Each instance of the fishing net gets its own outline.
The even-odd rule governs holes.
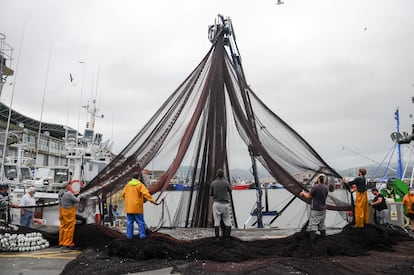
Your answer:
[[[309,241],[309,237],[306,232],[299,232],[285,238],[277,239],[261,239],[246,241],[233,237],[216,241],[211,236],[194,240],[177,239],[165,234],[149,232],[146,239],[142,240],[137,237],[130,240],[123,238],[108,237],[112,234],[105,228],[97,225],[93,227],[80,226],[75,229],[83,232],[75,237],[75,242],[80,243],[79,237],[85,238],[82,253],[74,260],[68,263],[61,274],[115,274],[145,271],[173,266],[180,274],[194,274],[204,270],[208,274],[236,274],[248,273],[259,274],[318,274],[329,271],[339,274],[354,274],[359,273],[368,274],[372,272],[381,273],[382,268],[386,269],[392,267],[391,274],[412,274],[402,272],[411,270],[414,259],[409,253],[414,250],[414,243],[409,235],[403,229],[393,226],[382,226],[368,225],[363,228],[354,228],[348,225],[339,233],[322,237],[317,236],[312,246]],[[107,236],[106,241],[100,240],[101,247],[97,249],[94,234]],[[369,256],[371,260],[367,261],[360,257]],[[293,272],[301,269],[303,273]],[[289,266],[292,272],[286,272]]]
[[[126,239],[125,234],[113,228],[95,224],[76,224],[74,241],[80,253],[75,259],[67,263],[61,274],[123,274],[172,267],[176,273],[185,274],[285,274],[289,273],[302,274],[319,274],[323,273],[348,274],[377,274],[381,273],[394,274],[412,274],[414,263],[414,240],[404,229],[392,225],[378,226],[369,224],[362,228],[358,228],[348,225],[339,233],[322,237],[318,235],[312,245],[307,232],[299,232],[284,238],[270,238],[266,239],[264,235],[257,239],[244,240],[234,237],[225,238],[217,241],[207,233],[204,237],[192,240],[184,239],[185,234],[183,231],[180,239],[162,233],[147,231],[147,238],[142,240],[135,236],[130,240]],[[53,246],[57,246],[58,233],[39,229],[27,228],[16,226],[10,227],[4,223],[0,229],[0,236],[7,234],[23,234],[38,232]],[[163,273],[174,273],[169,271]]]
[[[104,197],[120,190],[135,172],[147,171],[154,167],[164,172],[151,184],[147,183],[152,194],[158,193],[158,200],[163,191],[167,190],[172,182],[178,178],[185,182],[189,190],[182,199],[176,215],[177,225],[188,227],[208,227],[212,225],[211,200],[209,193],[210,183],[214,180],[217,169],[222,168],[228,180],[234,178],[232,171],[241,168],[252,171],[257,176],[260,167],[291,193],[308,204],[310,200],[298,195],[321,173],[327,174],[329,186],[342,177],[325,162],[311,146],[283,120],[265,105],[247,84],[241,65],[239,57],[229,53],[226,49],[228,37],[222,25],[217,25],[218,33],[210,49],[198,65],[161,106],[143,128],[110,164],[89,183],[82,191],[81,197],[83,202],[93,196]],[[352,210],[351,204],[337,199],[329,195],[327,202],[327,209],[341,211]],[[233,223],[237,228],[237,220],[233,219]],[[233,202],[231,210],[235,211]],[[257,179],[255,183],[259,188]]]

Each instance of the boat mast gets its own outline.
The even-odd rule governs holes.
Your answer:
[[[96,99],[94,99],[92,100],[92,104],[90,107],[89,104],[86,106],[85,107],[87,111],[90,115],[90,120],[91,121],[87,122],[86,128],[89,129],[94,130],[95,126],[95,122],[96,118],[104,118],[104,115],[102,114],[98,115],[98,112],[99,110],[96,105]]]
[[[36,152],[36,163],[38,166],[38,159],[40,145],[40,141],[42,124],[43,114],[45,98],[47,85],[48,79],[49,70],[52,52],[52,43],[50,46],[46,72],[45,80],[43,89],[43,93],[41,109],[39,124],[37,141]]]
[[[0,33],[0,75],[0,96],[2,91],[3,85],[5,82],[8,75],[13,75],[13,70],[6,66],[6,60],[8,56],[10,63],[12,59],[12,53],[14,49],[5,42],[6,37],[4,34]],[[21,49],[23,38],[24,30],[24,26],[20,42],[18,58],[17,57],[16,73],[12,91],[11,99],[9,108],[8,119],[6,127],[4,141],[3,145],[2,158],[0,173],[0,181],[3,182],[4,178],[4,172],[5,174],[4,168],[5,160],[7,145],[7,141],[9,133],[10,123],[11,119],[12,107],[14,96],[16,77],[17,79],[17,69],[19,64]],[[6,216],[6,222],[7,220],[7,214]]]
[[[228,47],[237,76],[239,85],[242,93],[243,99],[245,105],[247,118],[254,133],[257,134],[256,122],[253,113],[252,107],[249,102],[247,91],[248,89],[241,61],[241,56],[238,49],[236,41],[235,33],[233,28],[231,19],[223,16],[219,14],[215,25],[209,26],[209,40],[213,43],[220,38],[224,40],[224,45]],[[262,213],[262,196],[263,194],[259,180],[256,160],[257,154],[257,150],[255,150],[253,145],[251,144],[248,149],[252,164],[252,170],[254,178],[256,190],[256,208],[254,212],[257,217],[257,228],[263,228]]]
[[[7,36],[1,33],[0,34],[0,97],[1,95],[4,84],[6,81],[8,76],[9,76],[13,75],[14,71],[10,68],[10,64],[8,67],[7,63],[12,63],[10,62],[14,59],[12,57],[12,53],[14,49],[5,42],[6,37]]]
[[[397,145],[398,161],[397,174],[397,178],[402,179],[403,175],[402,170],[402,162],[401,149],[401,145],[398,141]],[[400,134],[400,123],[399,114],[399,110],[397,107],[395,113],[395,117],[396,123],[397,133]]]

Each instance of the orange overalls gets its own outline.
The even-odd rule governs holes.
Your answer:
[[[60,207],[59,209],[60,217],[59,238],[59,245],[62,246],[73,246],[73,239],[75,230],[76,218],[76,205],[74,205],[70,208],[66,208]]]
[[[369,213],[368,204],[367,191],[363,192],[358,192],[357,190],[356,194],[355,211],[355,227],[359,228],[364,227],[365,224],[368,224]]]

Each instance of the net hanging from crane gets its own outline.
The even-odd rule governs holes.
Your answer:
[[[179,177],[185,180],[190,187],[181,200],[176,216],[181,221],[180,225],[188,227],[207,227],[212,225],[211,200],[209,194],[210,183],[215,179],[215,173],[218,168],[222,168],[227,178],[232,179],[232,170],[241,168],[250,169],[252,159],[257,160],[264,169],[290,192],[307,203],[311,203],[308,199],[298,196],[300,192],[321,173],[327,174],[329,184],[333,184],[334,180],[342,177],[329,166],[307,142],[285,122],[264,104],[246,83],[239,56],[231,49],[230,55],[226,49],[229,44],[229,33],[225,26],[218,24],[211,48],[198,65],[184,81],[161,106],[143,128],[111,163],[82,190],[82,198],[111,193],[121,190],[134,173],[153,167],[164,172],[149,188],[150,192],[160,194],[168,188],[171,182]],[[329,195],[327,201],[328,209],[333,210],[344,211],[352,209],[350,204],[339,200]]]

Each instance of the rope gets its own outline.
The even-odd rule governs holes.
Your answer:
[[[57,199],[55,202],[51,202],[35,205],[23,206],[11,207],[14,208],[19,208],[23,209],[28,208],[39,208],[50,207],[54,206],[59,205],[59,201]]]
[[[163,226],[164,217],[165,201],[165,200],[169,193],[163,193],[159,195],[161,196],[162,194],[166,194],[165,195],[160,201],[160,202],[162,206],[162,210],[160,220],[158,225],[154,227],[151,227],[151,231],[156,232],[160,230]],[[159,198],[158,196],[158,198],[157,201]],[[168,212],[168,209],[167,210]],[[170,222],[171,224],[171,221]]]
[[[161,198],[162,209],[160,221],[158,225],[156,227],[152,228],[151,227],[151,231],[156,232],[160,230],[162,228],[163,224],[164,217],[165,201],[165,196],[162,200]]]
[[[310,206],[309,204],[305,204],[305,210],[307,211],[303,211],[302,217],[301,218],[298,224],[298,226],[301,224],[306,215],[307,216],[307,220],[303,226],[302,225],[301,232],[307,231],[306,230],[307,228],[309,223],[310,217]]]

